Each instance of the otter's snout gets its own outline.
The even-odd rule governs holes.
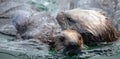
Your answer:
[[[79,45],[75,42],[69,42],[67,46],[66,45],[66,49],[69,49],[67,50],[72,49],[79,49]]]
[[[81,50],[80,51],[80,46],[75,42],[69,42],[69,43],[66,47],[64,51],[66,54],[71,54],[69,55],[73,54],[72,55],[78,54]]]

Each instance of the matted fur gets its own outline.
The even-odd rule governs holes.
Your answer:
[[[62,29],[64,30],[69,29],[73,29],[79,32],[82,36],[85,44],[88,45],[93,45],[97,44],[101,42],[112,42],[117,40],[119,36],[119,34],[115,27],[113,25],[111,21],[112,20],[110,20],[104,15],[99,12],[92,10],[86,10],[76,9],[72,9],[74,10],[69,10],[62,12],[58,14],[56,20],[57,18],[57,20],[61,26]],[[94,43],[96,44],[93,44]]]

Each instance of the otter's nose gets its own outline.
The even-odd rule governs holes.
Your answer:
[[[75,42],[69,42],[69,44],[67,45],[65,50],[63,51],[68,52],[65,54],[74,54],[72,55],[76,54],[75,55],[79,53],[80,51],[80,49],[78,48],[80,48],[78,44]]]
[[[79,47],[79,45],[75,42],[69,42],[68,46],[67,44],[67,49],[71,49],[69,50],[74,49],[78,49]]]

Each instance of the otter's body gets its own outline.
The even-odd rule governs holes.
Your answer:
[[[54,18],[52,16],[51,17],[49,13],[45,12],[40,12],[32,14],[28,14],[30,13],[26,11],[25,12],[21,11],[17,13],[16,13],[14,17],[13,18],[13,24],[18,32],[22,38],[23,39],[30,39],[34,38],[37,39],[41,39],[39,40],[45,42],[49,41],[50,36],[53,36],[51,34],[54,29],[54,33],[55,32],[59,31],[59,26],[56,22]]]

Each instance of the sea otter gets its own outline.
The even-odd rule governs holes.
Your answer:
[[[93,10],[89,10],[75,9],[71,9],[73,10],[68,10],[58,13],[57,17],[56,18],[59,24],[60,24],[63,31],[66,30],[66,31],[68,30],[67,34],[63,37],[68,37],[67,40],[67,41],[72,42],[73,42],[77,45],[82,45],[84,44],[88,46],[94,46],[98,45],[102,42],[108,42],[106,43],[116,41],[119,37],[119,33],[114,26],[111,20],[103,14],[100,12]],[[70,29],[78,32],[75,32],[76,34],[80,34],[77,36],[72,33],[67,29]],[[77,42],[81,40],[77,39],[78,37],[79,39],[79,36],[80,35],[81,35],[83,42],[82,44],[80,43]],[[76,37],[76,40],[75,38],[73,37]],[[80,47],[82,46],[77,46]],[[73,38],[71,38],[72,36]],[[70,44],[72,44],[71,42]]]
[[[51,38],[53,33],[52,33],[54,29],[54,33],[56,33],[60,31],[59,27],[60,27],[57,22],[54,18],[55,17],[52,17],[49,13],[45,12],[41,12],[31,13],[27,11],[21,11],[21,10],[17,12],[13,17],[13,24],[15,27],[18,33],[21,37],[21,39],[38,39],[43,42],[48,43],[50,43],[47,41],[51,41],[48,39]]]

